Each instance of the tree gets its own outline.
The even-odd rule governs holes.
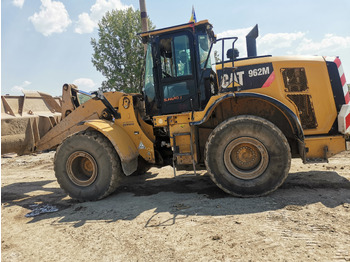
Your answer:
[[[221,61],[219,54],[217,50],[216,51],[215,49],[214,54],[215,63],[220,63]]]
[[[101,89],[104,91],[122,91],[127,93],[138,92],[142,72],[142,67],[144,63],[144,50],[141,38],[136,34],[142,31],[141,26],[141,20],[140,11],[130,8],[126,10],[114,10],[105,14],[98,25],[98,40],[91,38],[91,44],[94,51],[92,59],[93,66],[105,76],[107,80],[103,81]],[[154,28],[149,19],[149,28]]]

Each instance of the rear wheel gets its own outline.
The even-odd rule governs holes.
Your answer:
[[[265,195],[275,190],[283,183],[287,176],[290,168],[291,158],[290,148],[286,138],[282,132],[272,123],[262,118],[254,116],[239,116],[228,119],[217,126],[210,135],[205,150],[205,161],[208,172],[214,182],[224,191],[235,196],[248,197],[260,196]]]
[[[121,167],[120,159],[113,146],[105,136],[98,132],[93,130],[88,130],[76,134],[66,139],[58,148],[55,157],[55,174],[58,182],[63,190],[73,198],[84,201],[101,199],[107,196],[114,191],[120,184],[124,176]]]

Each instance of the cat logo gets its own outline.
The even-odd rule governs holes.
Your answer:
[[[260,64],[236,67],[234,71],[232,68],[224,68],[224,70],[218,70],[218,76],[222,88],[222,92],[237,91],[269,87],[274,82],[275,78],[275,74],[273,68],[272,63],[264,63]]]

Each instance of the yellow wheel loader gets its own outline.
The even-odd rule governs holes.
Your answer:
[[[42,137],[36,145],[37,150],[57,147],[54,164],[56,177],[62,188],[73,198],[84,200],[98,200],[113,192],[125,177],[138,172],[145,172],[149,166],[174,165],[174,176],[179,169],[191,169],[195,174],[198,169],[206,169],[216,185],[229,194],[241,197],[255,197],[265,195],[277,189],[285,180],[289,171],[292,157],[300,157],[304,163],[328,161],[329,157],[346,150],[346,142],[350,133],[350,113],[349,94],[339,58],[335,57],[309,56],[305,57],[297,56],[276,57],[256,55],[255,39],[258,34],[256,26],[247,40],[248,57],[238,58],[234,45],[236,37],[217,39],[209,22],[207,20],[141,33],[140,37],[147,46],[144,82],[141,94],[127,94],[119,92],[95,92],[87,102],[81,103],[78,96],[79,92],[76,86],[65,84],[63,88],[62,120]],[[220,44],[222,56],[213,67],[211,59],[214,44]]]

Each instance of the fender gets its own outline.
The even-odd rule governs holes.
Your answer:
[[[300,122],[298,118],[294,112],[284,104],[277,100],[269,96],[264,95],[255,93],[245,93],[229,93],[219,98],[213,103],[209,107],[206,112],[203,118],[199,121],[191,122],[190,125],[199,125],[203,123],[208,119],[212,112],[219,103],[224,100],[234,97],[238,98],[242,97],[247,98],[258,98],[266,101],[272,104],[282,112],[286,117],[291,125],[293,132],[296,136],[299,142],[303,143],[304,139],[304,135],[302,127]]]
[[[83,121],[85,122],[81,123],[92,128],[93,128],[101,133],[108,138],[111,143],[112,143],[120,158],[123,171],[126,176],[130,175],[137,170],[138,162],[138,158],[139,154],[137,149],[132,140],[128,135],[121,127],[110,121],[99,119],[97,120]]]

